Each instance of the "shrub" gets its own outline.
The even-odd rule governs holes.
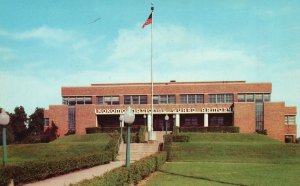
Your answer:
[[[140,143],[144,143],[145,142],[145,138],[146,128],[145,126],[141,126],[138,133],[138,142]]]
[[[7,186],[9,183],[12,177],[12,172],[11,167],[1,167],[0,170],[0,185],[3,186]]]
[[[300,137],[296,139],[296,143],[300,144]]]
[[[137,133],[130,133],[130,143],[137,143],[138,142],[138,138],[137,135],[138,137]],[[125,133],[123,133],[123,139],[124,143],[127,143],[127,132]]]
[[[189,142],[190,140],[190,136],[186,135],[172,135],[172,141],[175,142]]]
[[[108,143],[105,147],[105,151],[107,151],[111,153],[111,160],[114,161],[115,161],[116,157],[117,156],[120,142],[120,135],[116,130],[115,132],[110,134],[111,138]]]
[[[0,177],[0,183],[7,182],[7,179],[13,179],[15,184],[17,185],[34,181],[45,179],[49,177],[63,174],[68,173],[72,171],[97,165],[109,163],[111,159],[111,152],[101,152],[103,153],[92,154],[86,155],[84,154],[69,158],[58,158],[49,160],[39,161],[35,161],[23,163],[24,164],[13,165],[0,169],[1,176]],[[5,175],[6,180],[1,178],[2,175]]]
[[[141,180],[148,176],[153,172],[159,170],[162,165],[166,162],[167,153],[165,152],[159,152],[155,154],[144,158],[130,165],[130,168],[123,167],[117,168],[104,174],[103,176],[94,178],[94,179],[81,182],[75,185],[81,186],[88,185],[110,186],[121,185],[129,185],[136,184]]]
[[[180,127],[180,132],[203,132],[201,133],[211,132],[228,133],[239,133],[239,127],[227,126],[212,126],[208,127]]]
[[[169,161],[173,158],[171,158],[172,156],[171,151],[173,139],[172,135],[165,135],[163,136],[164,140],[164,151],[168,152],[167,153],[167,160]]]
[[[267,130],[265,129],[263,130],[256,130],[256,133],[259,134],[267,135]]]
[[[173,129],[173,133],[171,134],[175,135],[179,135],[179,127],[178,126],[174,126]]]
[[[88,127],[90,128],[86,128],[86,134],[99,133],[101,132],[101,128],[99,127]]]

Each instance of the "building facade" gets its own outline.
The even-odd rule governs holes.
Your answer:
[[[172,126],[185,127],[189,127],[232,126],[239,127],[240,133],[254,133],[258,131],[266,131],[267,135],[278,140],[283,141],[290,140],[295,141],[297,128],[296,121],[297,110],[295,106],[286,106],[284,102],[271,102],[272,83],[247,83],[243,81],[192,82],[179,82],[171,81],[164,83],[154,83],[154,90],[153,101],[154,105],[153,114],[153,131],[160,131],[165,130],[166,125],[165,116],[168,115],[168,130],[172,130]],[[133,127],[138,127],[146,124],[151,131],[151,83],[124,83],[122,84],[95,84],[85,87],[62,87],[62,105],[50,105],[44,114],[46,127],[53,122],[58,126],[58,131],[60,136],[72,131],[78,134],[86,134],[86,128],[94,127],[109,128],[114,128],[118,129],[120,126],[119,116],[130,106],[134,110],[136,117]]]

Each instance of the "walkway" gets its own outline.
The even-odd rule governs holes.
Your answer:
[[[122,161],[116,161],[114,162],[110,162],[109,164],[101,165],[94,167],[82,170],[77,171],[67,174],[55,177],[54,177],[44,180],[32,183],[26,184],[23,186],[42,186],[40,185],[47,186],[68,186],[68,185],[77,183],[85,179],[91,179],[96,176],[100,176],[109,171],[115,168],[120,167],[126,162]]]

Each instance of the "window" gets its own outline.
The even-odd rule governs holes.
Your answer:
[[[97,96],[96,99],[96,103],[100,105],[119,105],[119,96]]]
[[[196,117],[186,117],[184,121],[184,125],[188,125],[186,126],[191,125],[197,125],[198,123],[198,118]]]
[[[263,103],[256,103],[256,131],[263,131],[264,129],[264,110]]]
[[[189,104],[202,103],[204,102],[204,98],[203,94],[182,94],[184,95],[180,95],[180,102],[184,104]]]
[[[68,105],[72,106],[78,104],[92,104],[92,97],[90,96],[73,96],[71,97],[63,97],[63,101],[62,101],[64,105]]]
[[[246,94],[246,102],[254,102],[254,94]]]
[[[244,94],[240,93],[242,94],[238,94],[238,102],[258,102],[256,103],[265,102],[270,102],[270,94],[268,93],[252,93]]]
[[[44,126],[49,126],[49,118],[44,118]]]
[[[209,94],[209,103],[232,103],[233,101],[233,94]]]
[[[134,104],[147,104],[147,96],[145,95],[128,95],[124,96],[124,103],[125,105]]]
[[[290,125],[295,125],[296,123],[296,116],[292,115],[287,115],[289,116],[285,116],[285,124]]]
[[[245,100],[245,94],[238,94],[238,102],[245,102],[246,98]]]
[[[174,104],[176,103],[176,99],[175,95],[154,95],[153,98],[153,104]]]
[[[254,94],[255,100],[255,102],[263,102],[263,94]]]
[[[263,94],[264,103],[265,102],[270,102],[270,94]]]

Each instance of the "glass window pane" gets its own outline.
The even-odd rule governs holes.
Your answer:
[[[167,95],[160,95],[160,98],[159,103],[162,104],[167,104]]]
[[[103,96],[97,96],[96,99],[97,104],[99,105],[103,105]]]
[[[92,104],[92,97],[84,97],[84,104]]]
[[[195,95],[197,96],[196,99],[196,103],[204,103],[204,96],[200,94],[199,95]]]
[[[180,95],[180,102],[184,104],[186,104],[187,103],[188,95],[184,94],[185,95]]]
[[[124,104],[127,105],[131,104],[131,96],[124,96]]]
[[[139,96],[132,96],[132,104],[139,104]]]
[[[232,103],[233,101],[233,94],[228,94],[224,95],[226,96],[226,101],[224,102],[228,103]]]
[[[75,105],[76,103],[76,97],[69,97],[69,105]]]
[[[254,102],[254,95],[252,94],[246,94],[246,102]]]
[[[270,94],[264,94],[263,96],[264,102],[270,102]]]
[[[168,95],[168,104],[175,104],[176,102],[176,100],[175,95]]]
[[[209,94],[209,103],[216,103],[216,94]]]
[[[156,94],[154,97],[153,95],[153,104],[158,104],[159,102],[159,98]]]
[[[196,95],[188,95],[188,103],[191,103],[192,104],[196,102]]]
[[[255,102],[263,102],[263,94],[255,94]]]
[[[84,104],[84,98],[82,97],[77,97],[76,100],[77,104]]]
[[[104,96],[104,104],[107,105],[111,105],[111,96]]]
[[[245,94],[238,94],[238,102],[245,102]]]
[[[147,96],[145,95],[141,95],[140,98],[140,104],[147,104]]]
[[[68,105],[68,97],[63,97],[63,101],[62,101],[64,105]]]
[[[119,96],[112,96],[111,99],[111,104],[114,105],[119,105]]]

